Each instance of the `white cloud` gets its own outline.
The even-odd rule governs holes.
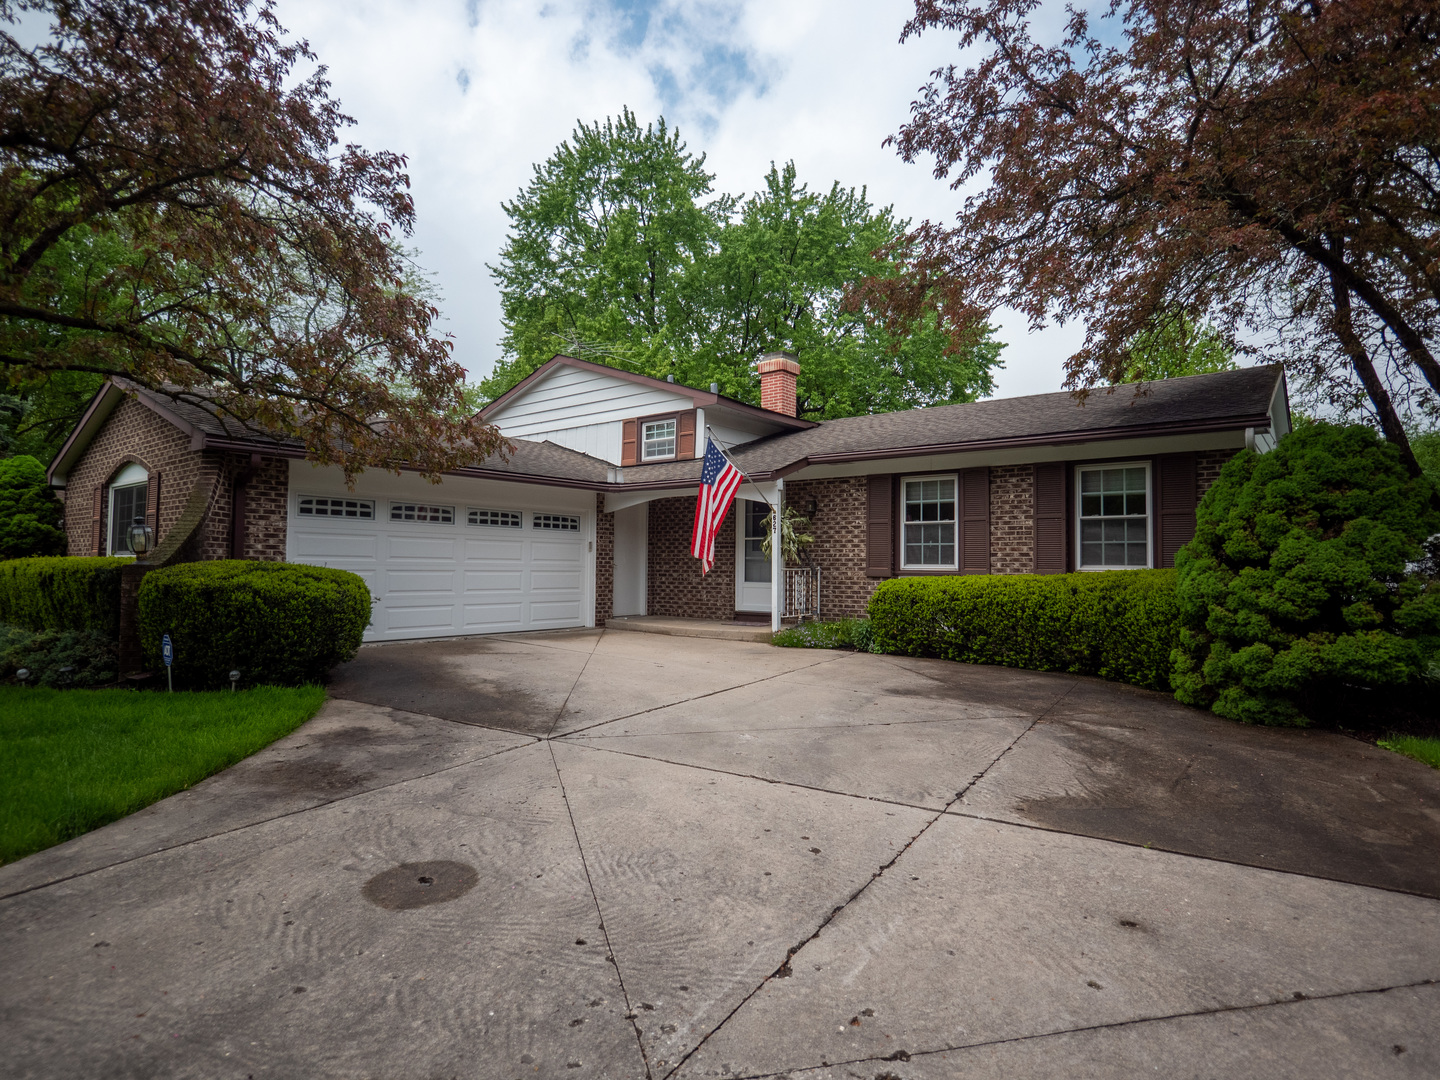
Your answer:
[[[813,187],[868,186],[872,200],[913,219],[949,220],[960,198],[923,165],[907,165],[881,143],[905,121],[909,103],[930,70],[955,58],[954,40],[935,33],[899,46],[898,36],[912,8],[905,0],[750,0],[728,3],[669,0],[304,0],[280,0],[277,15],[293,34],[307,38],[330,73],[334,93],[357,122],[353,140],[407,155],[419,220],[413,241],[444,290],[445,328],[455,337],[457,357],[478,379],[498,358],[499,296],[484,264],[495,261],[508,224],[500,203],[512,196],[579,121],[595,121],[629,106],[644,121],[662,115],[680,129],[692,150],[705,151],[719,191],[754,191],[771,161],[795,160],[800,177]],[[1063,360],[1079,341],[1075,327],[1029,334],[1018,315],[997,315],[1007,347],[998,393],[1005,396],[1059,389]]]

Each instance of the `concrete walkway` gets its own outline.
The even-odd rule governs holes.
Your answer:
[[[1090,679],[712,640],[595,631],[371,647],[338,674],[331,703],[300,731],[224,773],[114,825],[0,870],[0,1076],[7,1077],[810,1077],[919,1080],[946,1077],[1434,1077],[1440,1073],[1440,772],[1335,735],[1237,727],[1153,694]]]

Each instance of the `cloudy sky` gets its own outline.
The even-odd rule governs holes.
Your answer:
[[[897,39],[912,8],[908,0],[325,0],[278,0],[278,15],[290,32],[306,38],[330,70],[334,93],[357,122],[355,140],[407,154],[419,220],[413,241],[443,290],[445,326],[473,380],[488,372],[499,355],[499,303],[486,264],[495,262],[508,224],[500,202],[513,196],[579,121],[599,120],[628,106],[644,121],[663,115],[695,151],[705,151],[718,191],[754,191],[771,162],[795,161],[800,178],[815,186],[868,186],[872,200],[916,221],[950,219],[959,198],[923,164],[907,165],[880,143],[898,128],[928,71],[958,57],[953,40],[936,33],[900,46]],[[997,380],[999,397],[1060,389],[1062,362],[1082,336],[1074,326],[1029,333],[1022,318],[1002,311],[998,317],[1006,367]]]

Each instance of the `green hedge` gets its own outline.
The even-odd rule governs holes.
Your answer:
[[[141,642],[150,670],[163,671],[160,653],[162,635],[169,633],[174,649],[173,677],[176,687],[207,689],[229,686],[228,671],[239,668],[242,685],[300,685],[322,680],[331,667],[352,657],[371,618],[371,596],[361,577],[343,570],[294,564],[240,560],[225,560],[182,564],[149,572],[140,589],[138,611]]]
[[[0,561],[0,622],[34,631],[88,631],[118,637],[121,569],[130,559],[102,557],[37,557]]]
[[[1174,570],[1134,570],[1076,574],[931,577],[900,578],[882,582],[870,602],[875,651],[932,657],[972,663],[1087,674],[1161,690],[1170,690],[1171,653],[1178,641],[1180,622]]]

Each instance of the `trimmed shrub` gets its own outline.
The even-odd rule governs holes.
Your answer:
[[[0,622],[34,631],[90,631],[114,638],[118,637],[121,569],[130,559],[103,557],[50,557],[0,561]]]
[[[32,456],[21,455],[0,460],[0,559],[64,555],[67,545],[66,536],[61,526],[63,509],[48,482],[43,464]]]
[[[321,681],[332,667],[354,656],[371,616],[371,596],[363,579],[349,571],[295,564],[241,560],[226,560],[182,564],[153,571],[145,577],[139,593],[138,614],[141,643],[151,671],[162,671],[161,638],[168,632],[174,648],[173,678],[176,687],[211,689],[229,686],[228,671],[240,669],[242,685],[299,685]]]
[[[1173,570],[1132,570],[1058,575],[1022,575],[918,577],[891,579],[880,584],[869,604],[875,651],[933,657],[964,662],[1093,675],[1155,689],[1169,689],[1171,654],[1178,640],[1179,611]]]
[[[34,631],[0,624],[0,681],[16,681],[16,673],[23,668],[29,672],[24,684],[66,688],[91,688],[116,682],[118,669],[117,643],[114,637],[93,631],[53,630]]]
[[[1440,645],[1440,581],[1421,569],[1427,539],[1440,530],[1429,479],[1410,477],[1396,450],[1367,428],[1320,423],[1293,431],[1266,455],[1244,452],[1229,461],[1199,507],[1196,538],[1176,556],[1184,633],[1176,653],[1174,687],[1179,700],[1243,722],[1303,725],[1332,711],[1354,695],[1416,688]]]

